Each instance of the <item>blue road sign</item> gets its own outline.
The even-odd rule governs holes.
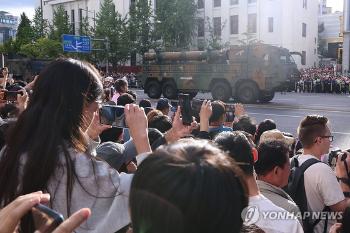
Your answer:
[[[63,34],[62,37],[63,51],[66,52],[88,53],[92,52],[91,51],[91,38],[87,36],[80,36]]]

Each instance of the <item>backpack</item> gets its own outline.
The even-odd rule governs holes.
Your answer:
[[[317,219],[312,221],[311,217],[303,217],[304,213],[308,211],[308,204],[305,190],[304,181],[304,173],[308,168],[314,164],[322,162],[318,160],[313,158],[307,160],[299,166],[298,156],[293,156],[291,163],[291,171],[288,182],[288,186],[286,187],[286,191],[291,197],[295,202],[299,208],[302,218],[303,224],[303,228],[305,233],[313,233],[314,228],[322,219]],[[328,215],[325,220],[324,229],[324,233],[328,232],[327,231]],[[328,211],[331,209],[327,206],[321,211]]]

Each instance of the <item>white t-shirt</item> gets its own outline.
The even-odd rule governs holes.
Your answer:
[[[304,232],[302,227],[296,217],[292,214],[281,208],[272,203],[271,201],[261,194],[255,196],[249,197],[249,202],[248,211],[253,209],[259,212],[251,213],[251,217],[248,222],[246,221],[243,223],[246,225],[254,224],[266,232],[271,233],[300,233]],[[275,213],[279,213],[286,214],[283,216],[290,216],[286,219],[274,218]],[[271,213],[271,215],[266,215],[267,213]],[[270,216],[272,217],[265,217]]]
[[[305,171],[304,176],[304,183],[306,195],[308,203],[308,210],[314,212],[321,212],[325,206],[330,206],[340,202],[345,199],[343,192],[337,180],[334,172],[327,164],[321,163],[316,163],[311,166]],[[325,220],[321,220],[314,228],[314,232],[321,233],[323,232],[324,224]],[[307,160],[311,158],[319,159],[314,156],[310,155],[301,155],[298,159],[300,165]],[[329,232],[329,228],[337,221],[328,219],[327,232]]]

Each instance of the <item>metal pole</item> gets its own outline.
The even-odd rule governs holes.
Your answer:
[[[94,23],[94,33],[96,30],[96,14],[95,10],[93,11],[94,15],[94,19],[93,17]]]
[[[41,10],[41,18],[42,22],[41,27],[41,37],[45,36],[44,35],[44,33],[43,30],[44,32],[43,25],[44,21],[43,16],[43,0],[40,0],[40,2],[41,6],[40,4]]]
[[[109,59],[108,61],[109,55],[109,41],[108,37],[105,37],[105,41],[106,45],[105,43],[107,56],[106,59],[106,75],[108,75],[109,71]]]

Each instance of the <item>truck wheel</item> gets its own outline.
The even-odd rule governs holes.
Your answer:
[[[156,99],[160,98],[161,94],[161,86],[159,82],[157,81],[152,81],[148,82],[146,86],[145,91],[148,95],[151,98]]]
[[[259,98],[259,102],[261,103],[265,103],[269,102],[274,98],[275,92],[269,92],[267,95],[267,93]]]
[[[248,83],[246,82],[238,86],[237,93],[237,97],[240,102],[245,104],[252,103],[256,103],[258,96],[258,92],[257,87],[252,83]]]
[[[214,84],[211,90],[211,93],[214,100],[220,100],[225,102],[229,100],[231,96],[231,92],[230,85],[226,84],[228,83],[220,82],[218,82]]]
[[[163,83],[162,88],[162,92],[164,97],[170,99],[176,99],[178,96],[178,91],[176,85],[173,81],[167,81]]]

